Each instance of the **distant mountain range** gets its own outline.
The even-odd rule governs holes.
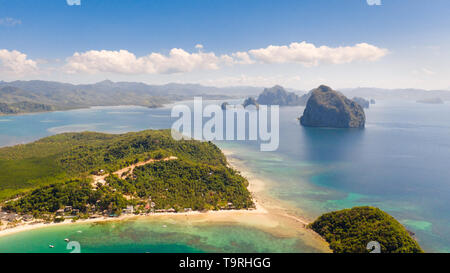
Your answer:
[[[413,89],[414,88],[406,89],[387,89],[364,87],[360,87],[356,88],[351,88],[339,89],[339,91],[348,97],[362,97],[367,99],[388,100],[390,99],[407,100],[413,101],[439,98],[445,101],[450,101],[450,91],[446,90],[435,90]]]
[[[183,84],[149,85],[143,83],[133,82],[113,82],[108,80],[92,84],[82,84],[78,85],[56,82],[32,80],[34,81],[18,81],[8,82],[0,81],[0,113],[7,114],[13,114],[29,112],[36,112],[52,110],[63,110],[97,106],[136,105],[150,107],[158,107],[165,103],[186,99],[190,99],[194,96],[201,96],[205,99],[216,99],[242,97],[243,94],[250,95],[259,93],[262,88],[252,87],[230,87],[224,88],[210,87],[194,84]]]
[[[233,87],[212,87],[195,84],[182,84],[172,83],[164,85],[150,85],[138,82],[114,82],[107,80],[92,84],[73,84],[49,81],[31,80],[33,81],[16,81],[10,82],[0,81],[0,114],[11,114],[83,108],[95,106],[135,105],[149,107],[158,107],[166,103],[193,98],[195,96],[201,96],[205,99],[223,99],[240,98],[259,95],[264,87],[239,86]],[[359,97],[378,100],[391,99],[418,101],[430,99],[440,99],[444,101],[450,101],[450,91],[442,90],[402,89],[388,89],[356,87],[338,90],[348,97]],[[275,86],[269,89],[265,89],[259,97],[258,102],[263,104],[298,105],[306,105],[311,93],[287,89],[280,86]]]

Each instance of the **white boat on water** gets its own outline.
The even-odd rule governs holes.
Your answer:
[[[70,240],[67,238],[64,239],[65,242],[69,242]]]
[[[49,248],[54,248],[54,245],[49,245]]]

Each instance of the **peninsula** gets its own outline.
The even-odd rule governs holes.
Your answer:
[[[88,132],[60,134],[42,139],[33,143],[0,149],[0,168],[3,169],[0,179],[0,197],[3,201],[2,210],[7,217],[21,219],[42,219],[49,222],[56,222],[68,219],[83,219],[107,216],[116,217],[124,213],[131,214],[167,212],[181,212],[213,210],[247,209],[255,207],[247,187],[249,182],[236,171],[227,165],[227,160],[219,148],[212,143],[189,140],[176,141],[171,138],[170,130],[149,130],[140,132],[115,135]]]

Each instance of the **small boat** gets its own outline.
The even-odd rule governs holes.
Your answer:
[[[54,248],[54,245],[49,245],[49,248]]]
[[[67,238],[64,239],[65,242],[69,242],[70,240]]]
[[[168,225],[163,225],[163,228],[166,228],[167,226]]]

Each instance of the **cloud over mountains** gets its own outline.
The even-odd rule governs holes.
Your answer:
[[[18,51],[14,50],[10,51],[5,49],[0,49],[0,72],[15,74],[22,74],[35,72],[37,68],[37,62],[33,60],[27,58],[27,55]]]
[[[265,48],[254,49],[219,55],[213,52],[204,52],[204,47],[200,44],[196,46],[197,52],[189,52],[180,48],[173,48],[166,54],[154,52],[140,57],[127,50],[91,50],[83,52],[76,52],[66,59],[66,63],[62,67],[64,72],[72,74],[77,73],[86,73],[90,74],[101,73],[112,73],[129,75],[146,74],[163,74],[182,73],[200,70],[217,70],[224,66],[241,65],[274,64],[296,63],[307,67],[330,64],[341,64],[362,61],[374,62],[390,52],[386,49],[365,43],[360,43],[353,46],[346,46],[336,47],[322,46],[318,47],[311,43],[303,42],[295,42],[288,45],[271,45]],[[19,74],[37,70],[37,62],[29,59],[25,54],[15,50],[11,51],[2,49],[0,53],[0,70],[12,72]]]
[[[317,47],[313,44],[305,42],[298,43],[294,42],[286,46],[269,46],[265,48],[249,50],[249,53],[253,59],[266,63],[299,63],[308,66],[316,66],[320,64],[338,64],[349,63],[355,61],[375,61],[386,55],[389,51],[387,49],[383,49],[366,43],[360,43],[353,46],[339,47],[331,48],[333,47],[323,46]]]

